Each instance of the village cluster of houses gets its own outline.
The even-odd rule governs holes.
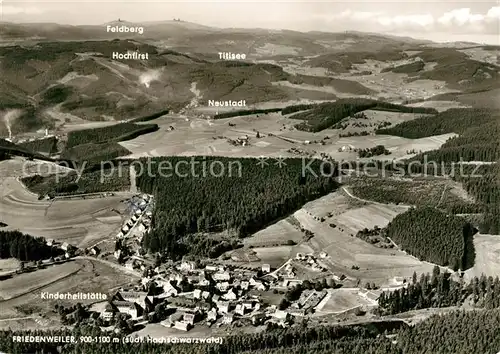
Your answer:
[[[249,139],[248,135],[244,135],[234,139],[229,139],[228,137],[227,141],[231,144],[235,146],[244,146],[248,145],[249,141]]]
[[[124,223],[121,229],[116,236],[116,240],[121,241],[122,248],[135,247],[137,252],[140,249],[142,240],[145,234],[150,231],[152,222],[153,196],[146,194],[139,197],[134,205],[135,206],[130,217]],[[125,264],[126,267],[130,269],[145,269],[144,260],[138,254],[134,257],[129,258]],[[125,250],[120,248],[114,251],[114,256],[119,262],[123,259]],[[127,246],[126,242],[130,242]],[[130,254],[134,252],[126,252]],[[127,249],[126,251],[131,251]]]
[[[118,313],[128,314],[132,320],[140,321],[146,319],[147,314],[152,314],[159,303],[169,308],[169,315],[159,320],[161,325],[187,331],[198,323],[203,325],[212,326],[232,325],[235,321],[243,320],[254,325],[272,322],[285,326],[289,323],[291,316],[289,312],[277,310],[276,306],[268,306],[262,301],[260,292],[269,290],[269,282],[257,277],[257,271],[243,269],[231,270],[222,265],[210,264],[198,268],[195,262],[186,261],[166,270],[162,270],[158,267],[153,270],[152,274],[142,277],[140,285],[131,291],[123,290],[117,292],[101,314],[102,320],[109,320]],[[147,295],[152,283],[159,292],[155,295]],[[268,274],[272,268],[266,263],[260,271]]]
[[[50,247],[55,247],[59,248],[64,251],[64,259],[68,259],[74,256],[76,251],[77,251],[77,247],[74,246],[66,242],[61,243],[52,239],[46,239],[46,245]]]
[[[269,264],[263,264],[258,269],[232,267],[221,263],[204,263],[185,260],[185,261],[155,266],[139,254],[137,249],[135,253],[130,251],[131,243],[140,245],[143,235],[151,225],[153,197],[148,195],[142,195],[134,205],[131,217],[125,222],[116,238],[121,248],[116,250],[114,254],[115,258],[121,262],[126,258],[125,267],[130,269],[143,271],[140,283],[129,289],[120,289],[100,312],[101,318],[108,322],[120,313],[125,314],[134,322],[157,322],[166,327],[187,331],[197,325],[216,326],[246,324],[260,325],[271,322],[283,326],[289,325],[292,321],[293,316],[304,316],[308,309],[315,307],[327,295],[325,291],[311,291],[302,295],[300,299],[285,311],[269,305],[262,300],[262,293],[273,287],[273,291],[286,289],[302,283],[301,276],[297,269],[319,272],[324,270],[321,260],[328,258],[327,254],[323,252],[316,256],[312,254],[299,254],[274,273]]]
[[[327,268],[319,262],[319,259],[326,259],[328,256],[326,252],[321,252],[318,259],[313,253],[305,254],[301,253],[297,253],[294,259],[291,259],[284,264],[279,271],[274,276],[282,281],[282,286],[289,288],[302,283],[303,282],[297,275],[297,271],[296,266],[299,266],[305,269],[315,272],[323,272],[327,270]]]
[[[143,236],[151,226],[152,208],[148,207],[153,201],[153,197],[149,195],[145,194],[136,202],[136,207],[133,212],[130,218],[125,221],[120,231],[116,236],[117,239],[122,239],[134,236],[137,236],[139,241],[141,241]],[[137,230],[132,231],[134,228],[134,226],[137,226]]]

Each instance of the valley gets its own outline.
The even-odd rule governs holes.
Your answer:
[[[431,314],[477,316],[500,307],[498,251],[500,204],[500,113],[496,96],[500,87],[499,47],[478,44],[446,44],[387,35],[349,31],[338,33],[285,31],[258,29],[222,29],[176,20],[134,24],[120,19],[100,26],[39,25],[0,22],[0,330],[102,334],[119,339],[105,347],[112,351],[138,335],[136,353],[146,338],[222,338],[234,344],[204,347],[195,353],[261,353],[257,347],[236,351],[240,339],[257,346],[254,338],[311,333],[304,345],[282,344],[263,349],[273,354],[310,352],[326,353],[337,337],[350,344],[362,338],[393,349],[406,340],[405,333],[438,320]],[[45,300],[48,294],[69,294],[67,299]],[[327,334],[328,341],[317,341],[319,333]],[[82,299],[83,294],[100,295]]]

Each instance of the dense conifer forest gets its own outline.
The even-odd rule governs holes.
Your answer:
[[[438,266],[435,266],[432,275],[428,274],[421,274],[419,278],[414,272],[412,281],[407,287],[403,287],[394,291],[387,292],[383,292],[379,298],[379,307],[376,311],[382,315],[389,315],[396,314],[408,311],[429,308],[437,308],[455,306],[461,306],[465,304],[469,307],[492,309],[500,308],[500,281],[498,276],[494,278],[489,276],[474,277],[469,283],[465,283],[462,279],[453,279],[451,274],[447,272],[441,272]]]
[[[349,187],[352,191],[354,195],[364,199],[387,204],[399,204],[419,206],[419,207],[428,206],[434,207],[453,214],[480,213],[484,211],[483,204],[468,200],[454,193],[451,186],[441,179],[431,177],[399,178],[368,177],[364,176],[353,180],[349,182]]]
[[[99,143],[115,141],[116,142],[134,138],[140,135],[158,130],[158,126],[155,124],[140,124],[142,125],[131,123],[121,123],[106,127],[91,129],[72,131],[68,134],[67,149],[78,145],[92,143]]]
[[[57,137],[49,137],[42,139],[38,139],[31,141],[26,141],[17,145],[30,151],[49,154],[57,153]]]
[[[30,158],[36,158],[44,160],[51,160],[41,155],[36,153],[24,147],[1,138],[0,139],[0,152],[5,158],[9,156],[22,156]]]
[[[414,139],[449,133],[453,133],[462,134],[468,130],[476,128],[494,121],[493,111],[486,109],[460,108],[452,108],[439,113],[435,116],[431,116],[421,117],[417,119],[401,123],[393,127],[378,130],[377,134],[383,134],[399,136],[407,138]]]
[[[15,258],[21,261],[36,261],[50,258],[50,257],[59,255],[63,252],[59,249],[47,246],[44,237],[36,237],[16,231],[0,231],[0,258]]]
[[[388,224],[386,236],[390,238],[404,250],[420,259],[441,265],[450,267],[455,270],[462,269],[467,269],[473,265],[474,257],[472,238],[476,230],[467,222],[462,218],[452,215],[447,214],[434,208],[428,207],[422,208],[411,208],[406,212],[397,216]]]
[[[487,109],[455,108],[441,112],[436,116],[429,116],[401,123],[393,127],[377,130],[376,134],[385,134],[414,139],[449,133],[455,133],[460,136],[449,139],[440,149],[425,153],[429,161],[457,162],[462,160],[467,161],[494,161],[500,158],[500,114],[496,111]],[[422,160],[424,156],[420,155],[414,159]]]
[[[450,176],[455,180],[462,183],[464,187],[482,206],[484,217],[480,227],[480,233],[500,234],[500,168],[498,164],[500,157],[500,114],[498,110],[470,108],[448,109],[434,117],[422,117],[415,120],[402,123],[390,128],[378,130],[377,134],[387,134],[400,136],[408,138],[418,138],[453,132],[460,135],[450,139],[438,149],[421,154],[411,159],[409,163],[416,161],[424,162],[427,173]],[[407,171],[418,173],[424,173],[422,165],[408,165]],[[473,165],[457,164],[462,161],[480,161],[493,162],[493,164]]]
[[[268,109],[254,109],[242,110],[226,112],[214,115],[214,119],[219,119],[228,118],[232,117],[249,115],[256,114],[265,114],[270,113],[279,112],[283,109],[279,108],[272,108]]]
[[[292,115],[290,118],[294,119],[303,120],[303,122],[296,125],[296,129],[312,132],[318,132],[328,128],[339,122],[343,119],[347,117],[368,109],[390,111],[406,113],[435,114],[438,112],[435,109],[422,107],[409,107],[375,100],[360,98],[350,98],[346,99],[340,99],[334,102],[321,103],[309,110]]]
[[[153,120],[169,113],[170,111],[169,109],[165,109],[148,115],[142,116],[128,120],[131,122],[141,122]]]
[[[421,60],[416,60],[416,61],[392,67],[385,68],[380,71],[383,72],[387,72],[391,71],[395,73],[403,73],[410,74],[417,73],[424,69],[425,65],[425,63]]]
[[[81,164],[86,163],[86,167],[104,162],[110,161],[118,157],[127,155],[131,153],[130,151],[116,142],[93,143],[82,144],[69,148],[65,149],[61,155],[61,159],[75,161]]]
[[[79,177],[77,171],[72,171],[66,174],[57,176],[56,175],[44,176],[36,175],[24,177],[21,180],[26,187],[34,193],[38,194],[40,198],[47,197],[52,198],[58,196],[89,193],[123,191],[130,189],[130,180],[128,166],[117,166],[114,168],[91,171],[85,171]]]
[[[314,108],[317,105],[315,104],[301,104],[297,105],[294,105],[288,106],[282,109],[281,113],[283,114],[281,115],[285,115],[297,112]]]
[[[155,194],[156,201],[153,230],[144,238],[144,244],[150,251],[162,251],[175,258],[182,256],[177,241],[184,236],[200,232],[228,230],[236,235],[242,237],[261,229],[266,225],[294,211],[308,201],[315,199],[332,191],[338,187],[334,179],[334,171],[320,171],[321,161],[314,161],[310,166],[312,171],[316,171],[316,176],[304,168],[302,159],[286,159],[286,166],[280,166],[269,162],[268,166],[262,167],[258,159],[252,158],[235,159],[231,158],[195,157],[191,159],[179,157],[170,158],[153,158],[149,161],[142,159],[143,167],[150,163],[153,171],[158,172],[155,166],[179,166],[180,174],[171,169],[171,176],[161,176],[157,173],[143,173],[137,177],[137,186],[142,192]],[[189,165],[199,166],[190,170]],[[210,173],[210,168],[214,168],[215,173]]]
[[[453,178],[463,183],[464,187],[470,194],[474,196],[476,200],[484,205],[484,214],[483,221],[480,227],[480,232],[488,234],[500,234],[500,160],[494,164],[480,165],[477,166],[473,165],[464,166],[463,175],[459,173]]]
[[[98,328],[88,325],[81,325],[73,330],[41,331],[0,331],[0,350],[12,354],[53,354],[80,354],[84,353],[107,354],[135,354],[139,353],[158,354],[311,354],[419,354],[423,353],[462,354],[480,353],[485,354],[496,354],[500,345],[500,337],[497,332],[500,325],[500,310],[455,311],[442,315],[434,315],[413,326],[408,326],[401,322],[369,323],[365,325],[339,326],[308,328],[300,324],[292,328],[282,329],[270,329],[263,332],[246,335],[238,334],[224,338],[223,344],[166,344],[138,343],[131,344],[115,343],[89,343],[68,344],[48,343],[20,343],[13,340],[13,336],[26,335],[37,336],[75,336],[76,341],[82,336],[98,336],[109,335],[121,339],[121,335],[102,334]]]
[[[64,150],[60,157],[65,160],[76,161],[79,166],[85,163],[85,167],[98,164],[112,160],[118,157],[130,154],[130,151],[117,143],[120,141],[132,139],[140,135],[153,132],[159,129],[157,124],[153,124],[120,123],[106,127],[82,130],[71,131],[68,135],[68,139]],[[161,112],[154,115],[137,118],[139,120],[147,120],[156,118]]]

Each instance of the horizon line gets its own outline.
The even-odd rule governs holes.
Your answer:
[[[170,23],[168,22],[177,24],[182,23],[186,23],[196,25],[207,29],[226,30],[250,30],[284,31],[308,34],[309,33],[322,33],[327,34],[356,33],[368,35],[376,35],[384,37],[390,37],[402,39],[411,39],[417,41],[428,42],[438,44],[445,44],[460,43],[493,46],[499,45],[482,41],[460,40],[441,41],[434,39],[429,39],[428,37],[420,36],[408,33],[400,34],[394,34],[391,32],[380,32],[356,30],[333,31],[315,30],[304,31],[285,28],[248,27],[221,27],[210,25],[206,25],[181,19],[177,20],[173,19],[169,20],[158,20],[138,22],[126,20],[120,18],[97,24],[68,24],[56,22],[29,22],[5,21],[0,18],[0,24],[27,25],[41,25],[46,24],[71,27],[97,27],[106,25],[117,21],[133,24],[138,26],[142,25],[143,26],[155,24]],[[459,34],[457,36],[466,36],[469,34]]]

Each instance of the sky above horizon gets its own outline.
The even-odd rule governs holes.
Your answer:
[[[352,2],[346,1],[258,1],[174,1],[80,0],[76,1],[58,0],[49,1],[37,0],[0,0],[0,21],[15,22],[50,22],[75,25],[91,24],[96,25],[108,22],[119,18],[136,23],[169,20],[176,18],[209,26],[225,28],[231,27],[248,28],[286,29],[302,31],[319,31],[336,32],[350,30],[408,36],[428,39],[440,42],[451,41],[470,41],[493,44],[499,44],[500,22],[500,3],[496,1],[454,1],[450,0],[432,1],[379,1],[365,0]]]

